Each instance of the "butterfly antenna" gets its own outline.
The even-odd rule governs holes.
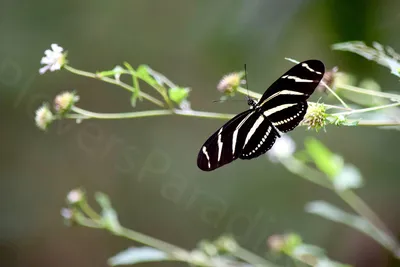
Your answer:
[[[244,66],[245,74],[244,72],[246,84],[246,88],[248,95],[249,98],[248,84],[247,71],[247,67],[245,63]]]
[[[246,84],[247,95],[247,99],[248,105],[252,107],[254,105],[254,101],[253,100],[250,96],[248,86],[247,68],[246,64],[244,64],[244,66],[245,74],[244,72]]]

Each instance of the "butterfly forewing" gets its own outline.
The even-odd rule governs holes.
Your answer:
[[[314,91],[323,77],[325,69],[323,63],[317,60],[309,60],[297,64],[271,85],[256,104],[252,104],[251,109],[241,113],[229,121],[211,136],[204,144],[200,150],[197,161],[198,167],[205,171],[211,171],[233,161],[238,158],[245,159],[249,159],[257,157],[263,154],[270,149],[275,142],[276,138],[280,137],[278,130],[282,132],[287,132],[293,130],[303,119],[307,110],[307,100]]]
[[[317,60],[308,60],[296,65],[274,82],[263,95],[258,103],[263,112],[270,120],[277,129],[282,132],[287,132],[293,130],[303,119],[306,113],[308,107],[307,100],[314,91],[323,77],[325,69],[323,63]]]
[[[214,133],[203,145],[199,152],[197,160],[197,164],[200,169],[206,171],[210,171],[229,163],[237,158],[241,151],[244,139],[238,138],[240,132],[242,134],[243,127],[249,124],[248,120],[253,112],[252,110],[248,110],[239,114],[229,121]]]
[[[325,69],[324,65],[321,61],[317,60],[307,60],[296,65],[289,70],[284,74],[270,86],[262,96],[258,103],[261,105],[267,100],[271,99],[278,95],[284,95],[297,96],[299,100],[306,100],[312,94],[324,75]]]

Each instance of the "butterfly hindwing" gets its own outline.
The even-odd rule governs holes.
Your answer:
[[[251,159],[259,156],[263,154],[271,148],[279,135],[275,128],[269,120],[262,114],[257,112],[252,116],[257,117],[256,121],[252,124],[250,129],[245,136],[243,147],[243,149],[239,158],[244,159]]]

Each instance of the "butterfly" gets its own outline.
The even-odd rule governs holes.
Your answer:
[[[226,123],[207,139],[198,153],[197,164],[200,169],[204,171],[211,171],[229,163],[238,158],[246,160],[255,158],[267,152],[274,144],[277,138],[281,137],[280,132],[284,133],[293,130],[303,119],[306,113],[308,107],[307,100],[319,84],[323,77],[325,72],[325,66],[320,60],[307,60],[297,64],[284,74],[267,89],[258,102],[250,98],[248,99],[249,109],[237,115]]]

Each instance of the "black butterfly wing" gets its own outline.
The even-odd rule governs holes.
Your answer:
[[[243,149],[238,158],[245,159],[251,159],[260,156],[266,152],[272,147],[275,142],[277,137],[281,137],[269,119],[259,112],[255,112],[252,116],[258,119],[247,129],[247,133],[243,136],[244,140]]]
[[[259,107],[263,110],[263,114],[269,119],[276,128],[283,132],[292,131],[303,119],[308,107],[307,100],[314,91],[322,79],[325,71],[324,64],[318,60],[308,60],[298,64],[293,67],[272,84],[263,95],[257,105]]]
[[[200,169],[204,171],[211,171],[231,162],[240,156],[244,147],[245,137],[249,128],[255,123],[258,117],[253,109],[250,109],[239,114],[230,120],[219,129],[211,136],[208,139],[200,149],[197,160],[197,164]]]

